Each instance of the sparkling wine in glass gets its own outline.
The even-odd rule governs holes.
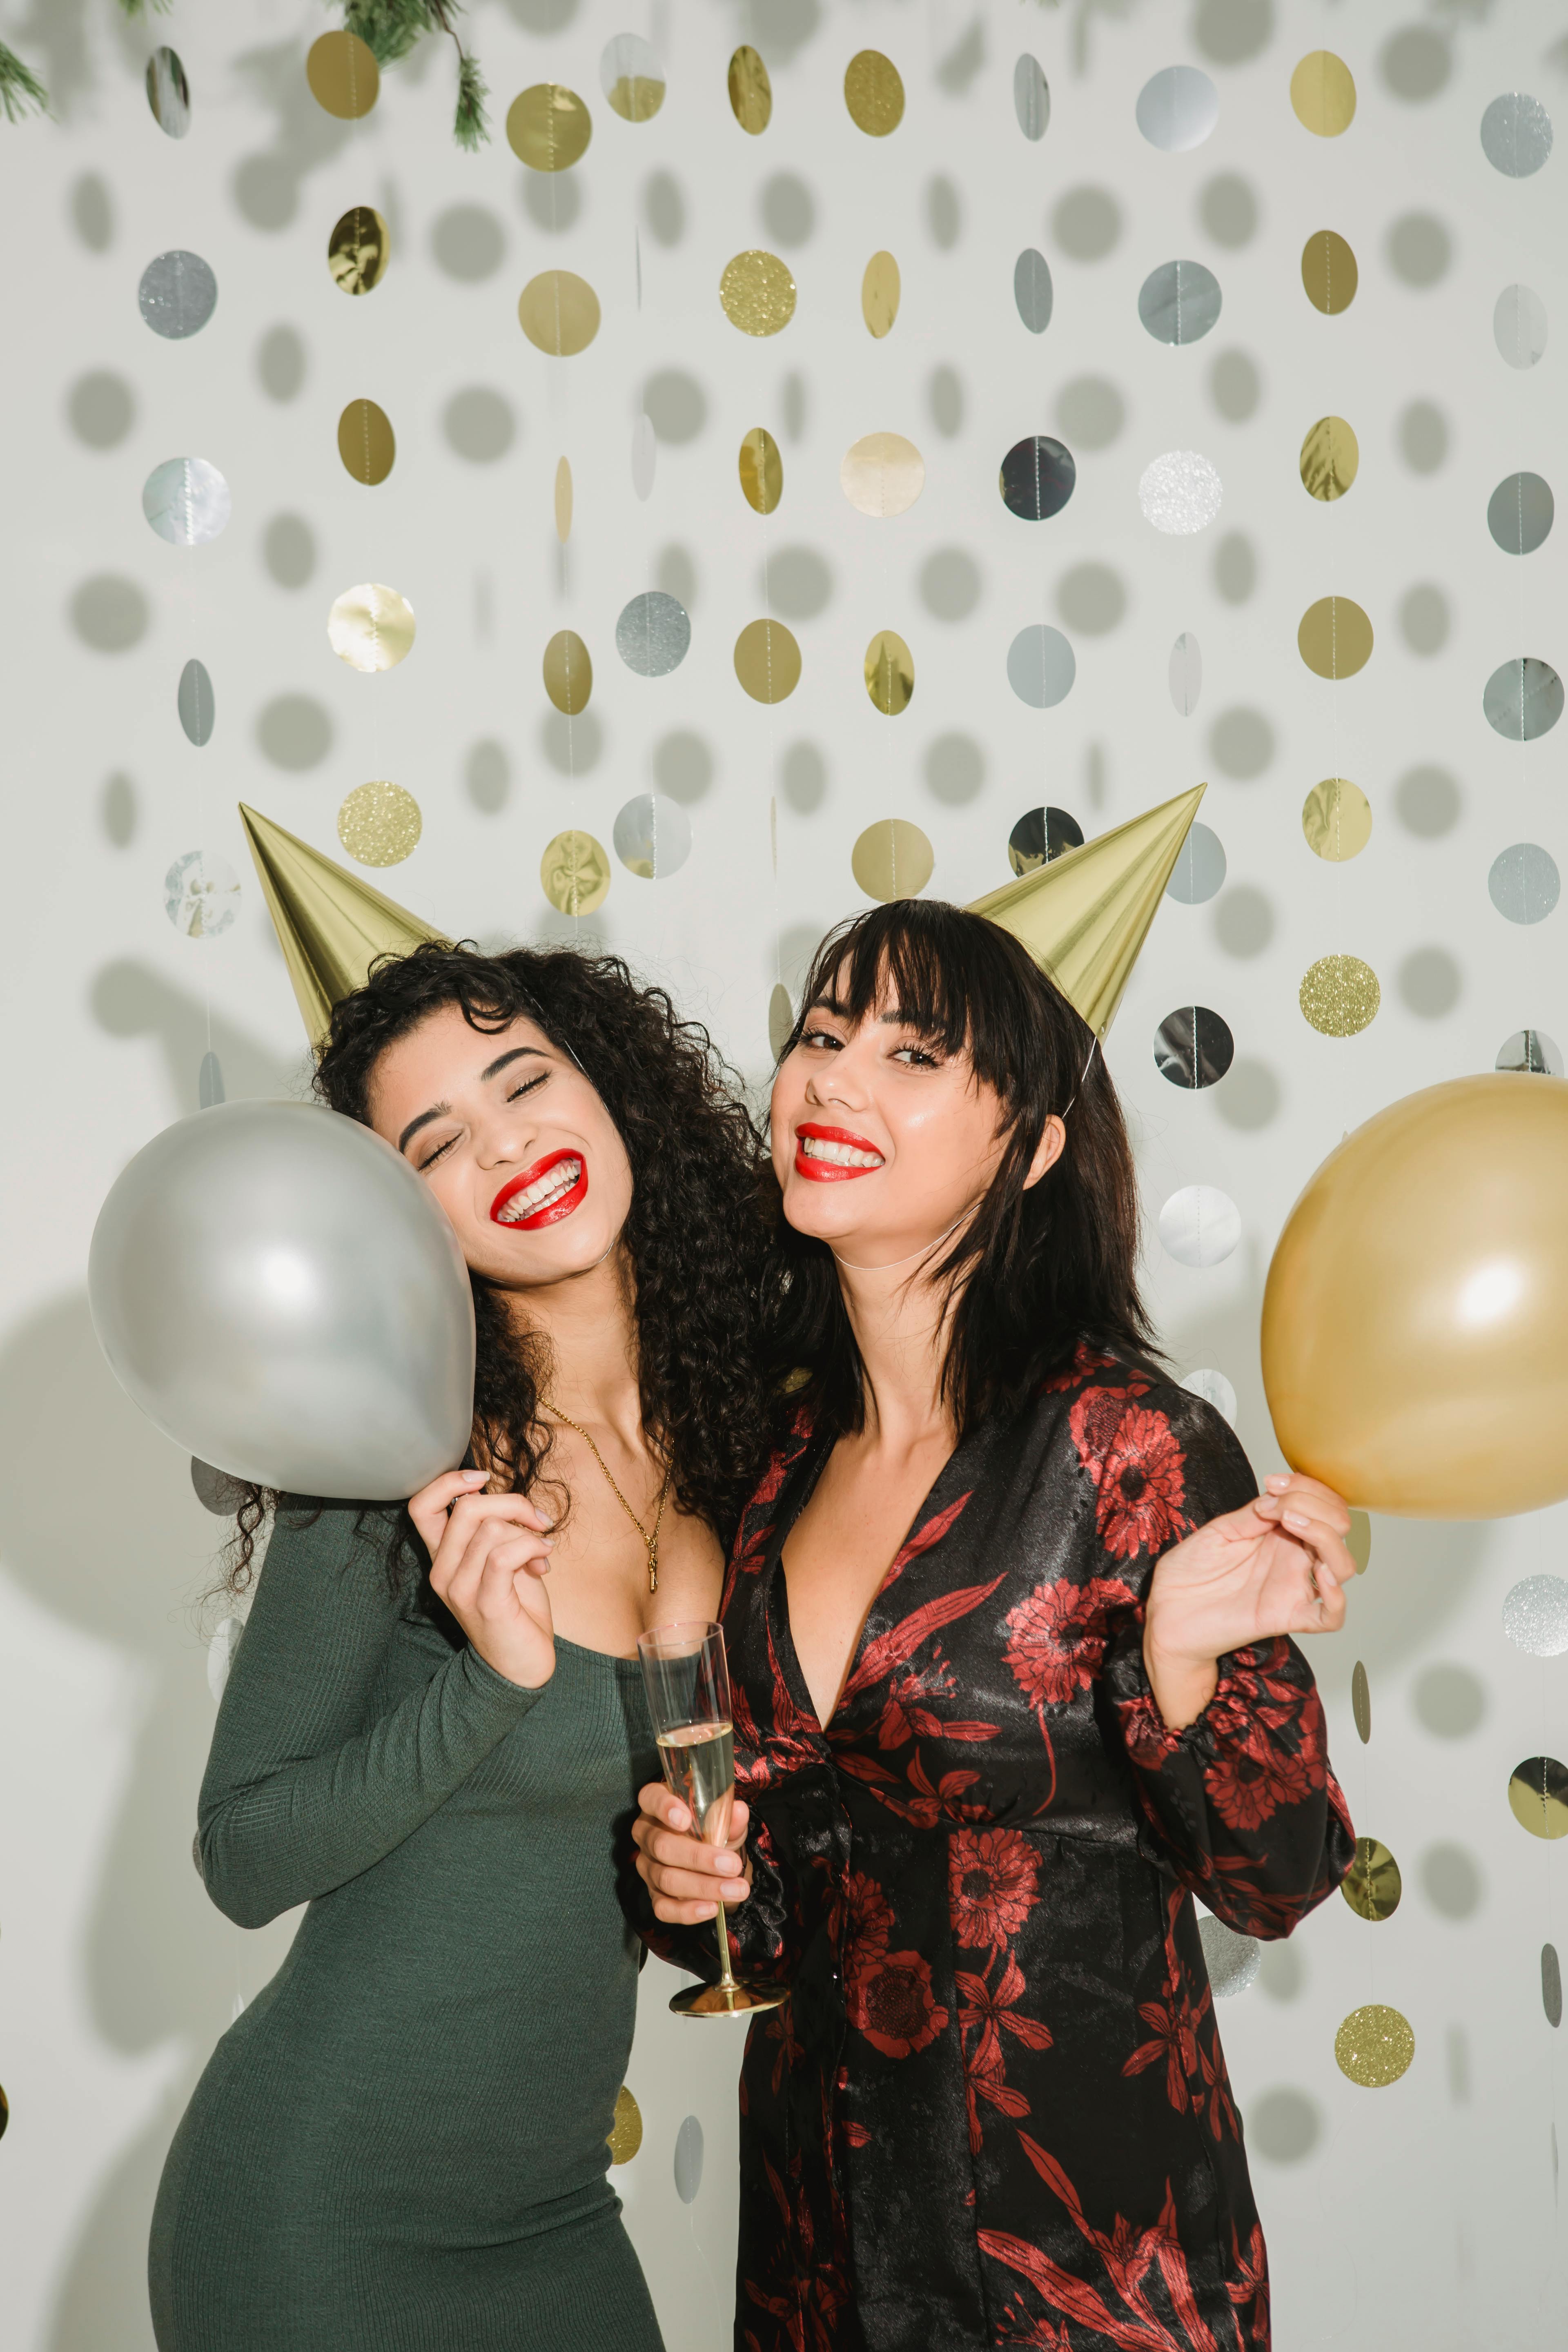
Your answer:
[[[668,1786],[688,1809],[694,1841],[718,1846],[728,1843],[734,1793],[732,1717],[724,1635],[718,1623],[691,1620],[656,1628],[639,1636],[638,1650],[662,1771]],[[671,2011],[689,2016],[734,2015],[778,2007],[787,1996],[785,1989],[738,1981],[731,1970],[725,1911],[721,1902],[715,1921],[721,1973],[718,1984],[686,1987],[670,1999]]]

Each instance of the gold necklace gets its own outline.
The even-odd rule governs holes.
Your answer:
[[[544,1411],[572,1428],[584,1439],[615,1495],[647,1547],[649,1592],[657,1592],[658,1584],[658,1568],[659,1530],[672,1477],[672,1464],[667,1467],[651,1534],[647,1528],[624,1495],[588,1430],[549,1401],[540,1398],[540,1403]]]

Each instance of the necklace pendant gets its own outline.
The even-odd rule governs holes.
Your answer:
[[[658,1545],[657,1538],[648,1545],[648,1575],[650,1594],[657,1592],[658,1586]]]

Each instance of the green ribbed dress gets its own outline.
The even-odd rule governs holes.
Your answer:
[[[606,2174],[607,2137],[633,2035],[638,1953],[616,1900],[616,1855],[642,1782],[658,1775],[637,1664],[560,1642],[552,1680],[533,1693],[501,1678],[386,1574],[391,1522],[336,1505],[313,1518],[280,1514],[223,1701],[199,1805],[205,1884],[221,1909],[247,1927],[309,1904],[284,1966],[219,2042],[171,2146],[153,2219],[149,2284],[160,2352],[663,2352],[658,2324]]]

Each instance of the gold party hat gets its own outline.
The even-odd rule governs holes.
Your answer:
[[[300,1008],[314,1049],[323,1043],[334,1003],[363,984],[372,963],[383,954],[405,954],[423,942],[441,940],[444,935],[285,829],[242,803],[239,811]]]
[[[1207,785],[1201,784],[971,903],[968,910],[987,917],[1018,938],[1089,1027],[1104,1040]]]

